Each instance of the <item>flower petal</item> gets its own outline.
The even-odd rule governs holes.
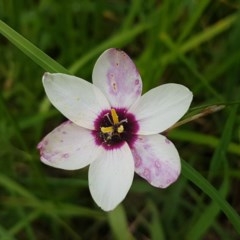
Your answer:
[[[125,197],[131,186],[133,180],[134,174],[134,164],[133,157],[129,148],[126,142],[123,146],[111,150],[105,151],[90,165],[89,172],[89,186],[91,194],[97,205],[101,207],[104,211],[109,211],[115,208]]]
[[[100,90],[95,86],[84,80],[76,77],[64,74],[57,73],[55,74],[45,73],[43,77],[43,84],[47,95],[53,105],[64,115],[73,122],[78,125],[90,129],[94,129],[94,121],[97,117],[99,113],[106,109],[110,109],[110,106],[107,100]]]
[[[82,168],[93,162],[100,153],[102,148],[96,145],[94,137],[90,130],[80,127],[69,121],[67,121],[62,124],[56,128],[43,139],[38,145],[38,149],[40,150],[41,160],[44,163],[50,166],[57,168],[69,170],[73,170]]]
[[[131,150],[134,157],[135,165],[135,172],[142,177],[148,181],[153,186],[161,188],[165,188],[174,182],[178,177],[180,173],[181,168],[180,159],[178,152],[175,147],[165,136],[158,134],[155,135],[143,136],[139,136]]]
[[[192,100],[193,96],[189,89],[182,85],[178,84],[165,84],[151,90],[142,96],[138,102],[129,111],[133,113],[135,116],[140,128],[138,134],[154,134],[159,133],[169,128],[181,118],[186,112],[188,110]]]
[[[120,50],[114,49],[108,49],[99,57],[94,67],[93,72],[93,84],[97,86],[105,95],[108,99],[112,107],[117,108],[129,108],[134,102],[138,100],[141,95],[142,89],[142,82],[141,77],[138,72],[135,65],[126,53]]]

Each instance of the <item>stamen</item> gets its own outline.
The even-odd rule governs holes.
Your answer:
[[[109,122],[113,125],[113,123],[110,117],[109,118],[109,113],[107,113],[103,116],[106,116]]]
[[[101,132],[104,133],[112,133],[114,131],[113,126],[108,126],[110,127],[101,127]]]
[[[124,119],[120,121],[119,124],[124,123],[124,122],[127,123],[129,121],[126,119]]]
[[[111,114],[113,121],[114,125],[117,125],[119,122],[118,116],[115,109],[112,108],[111,110]]]
[[[120,125],[117,129],[118,134],[119,133],[121,133],[125,130],[124,129],[123,125]]]

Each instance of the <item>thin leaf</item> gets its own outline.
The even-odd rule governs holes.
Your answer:
[[[218,191],[202,176],[193,168],[186,162],[184,160],[182,163],[182,173],[186,178],[192,182],[198,187],[214,201],[216,202],[227,217],[234,227],[236,231],[240,234],[240,217],[238,214],[226,200],[222,198],[222,197]]]
[[[110,226],[115,237],[115,239],[120,240],[124,239],[128,240],[132,240],[134,239],[130,232],[127,224],[127,220],[125,211],[121,204],[119,206],[108,214],[108,218]]]
[[[45,71],[54,72],[69,73],[67,69],[66,69],[57,62],[51,58],[28,40],[18,33],[5,23],[4,22],[0,20],[0,33],[4,36],[14,45],[25,54],[29,57],[38,65],[42,67]]]

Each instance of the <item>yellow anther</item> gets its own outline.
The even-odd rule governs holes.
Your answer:
[[[120,125],[117,129],[118,134],[119,133],[121,133],[125,130],[124,129],[123,125]]]
[[[108,126],[110,127],[101,127],[101,132],[104,133],[112,133],[114,130],[112,126]]]
[[[113,107],[111,110],[111,114],[114,126],[115,125],[119,123],[119,121],[118,116],[115,109]]]

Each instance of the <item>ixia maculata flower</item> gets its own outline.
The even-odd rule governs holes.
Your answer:
[[[189,89],[179,84],[164,84],[153,89],[141,96],[142,90],[142,80],[134,64],[125,52],[115,49],[108,49],[98,59],[93,70],[93,84],[77,77],[58,73],[53,74],[45,73],[43,77],[43,84],[47,95],[51,102],[68,120],[49,133],[38,145],[42,162],[53,167],[69,170],[79,169],[89,165],[89,186],[91,195],[95,201],[103,210],[108,211],[114,209],[125,197],[131,186],[135,172],[155,187],[166,188],[178,178],[181,169],[180,158],[177,150],[170,140],[160,133],[166,130],[179,120],[187,111],[192,100],[192,94]]]

